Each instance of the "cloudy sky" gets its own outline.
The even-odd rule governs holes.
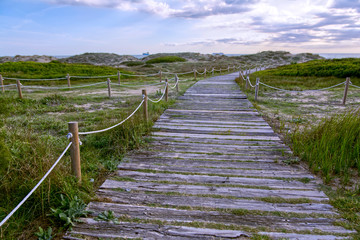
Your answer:
[[[179,52],[188,51],[206,53],[220,52],[229,53],[254,53],[266,50],[285,50],[294,53],[304,52],[321,53],[360,53],[360,0],[171,0],[167,1],[163,0],[0,0],[0,56],[22,54],[72,55],[87,52],[109,52],[121,54],[140,54],[147,51],[151,53],[164,52]]]

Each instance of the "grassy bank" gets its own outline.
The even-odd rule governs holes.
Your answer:
[[[292,141],[294,153],[298,155],[303,159],[309,163],[309,166],[315,173],[320,171],[322,174],[326,183],[330,182],[333,176],[342,176],[345,184],[347,183],[352,174],[352,169],[360,173],[360,111],[356,110],[342,114],[336,115],[321,122],[313,127],[295,131],[292,137]]]
[[[339,225],[360,231],[360,218],[358,214],[360,207],[359,163],[360,145],[360,116],[359,112],[360,92],[357,88],[350,88],[346,106],[342,105],[342,100],[344,89],[344,85],[332,89],[319,91],[303,91],[301,90],[317,89],[331,86],[344,81],[340,76],[339,69],[345,73],[349,73],[358,60],[345,59],[340,61],[317,60],[312,63],[295,64],[255,73],[250,76],[253,83],[255,78],[259,77],[262,82],[275,87],[290,90],[296,90],[301,92],[280,92],[261,85],[258,101],[254,102],[254,89],[245,90],[243,80],[237,80],[255,106],[280,135],[285,142],[290,145],[296,155],[302,160],[300,164],[305,164],[315,174],[322,178],[325,184],[323,188],[330,198],[330,202],[338,209],[342,217],[348,221],[338,221]],[[360,85],[359,77],[351,77],[352,84]],[[327,69],[328,74],[319,73],[316,69]],[[341,66],[332,65],[338,61]],[[360,238],[360,234],[355,237]]]

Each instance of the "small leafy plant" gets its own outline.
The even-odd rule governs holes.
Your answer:
[[[52,229],[50,226],[46,231],[41,227],[39,227],[39,232],[36,232],[35,234],[38,238],[38,240],[49,240],[53,239],[52,233]]]
[[[99,214],[95,219],[97,221],[104,221],[108,222],[111,221],[116,224],[119,224],[119,222],[118,218],[116,218],[113,211],[109,210],[107,211],[105,211]]]
[[[62,195],[61,196],[61,206],[55,209],[51,208],[52,213],[49,215],[51,215],[58,219],[62,222],[64,222],[64,226],[66,227],[70,226],[70,227],[74,226],[75,221],[76,222],[81,222],[76,218],[83,217],[88,217],[86,216],[92,212],[85,210],[86,205],[81,199],[76,196],[72,199],[66,198]]]

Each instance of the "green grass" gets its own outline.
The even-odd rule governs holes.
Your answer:
[[[304,160],[308,162],[311,169],[315,172],[321,172],[326,182],[330,181],[334,175],[339,175],[348,178],[351,170],[354,169],[360,174],[360,110],[356,111],[348,112],[344,114],[340,114],[324,120],[318,125],[306,129],[302,131],[297,131],[293,134],[292,139],[294,152]]]
[[[182,62],[186,62],[186,59],[176,56],[161,56],[163,57],[159,57],[151,59],[147,61],[146,60],[146,64],[152,64],[161,63],[165,63]]]
[[[337,59],[315,60],[304,63],[288,65],[282,66],[275,69],[264,71],[264,74],[282,76],[301,76],[306,77],[310,76],[315,77],[331,77],[331,76],[340,78],[351,77],[360,77],[360,58],[347,58],[343,59]]]
[[[56,62],[45,63],[27,62],[8,62],[0,64],[0,71],[3,77],[22,78],[54,78],[63,77],[67,74],[74,76],[93,76],[112,75],[117,74],[117,69],[112,67],[102,66],[97,66],[82,64],[72,64]]]

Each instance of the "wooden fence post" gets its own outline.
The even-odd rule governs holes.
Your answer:
[[[346,103],[347,95],[350,82],[350,78],[348,76],[346,79],[344,93],[342,104],[345,105]]]
[[[230,71],[230,66],[228,66],[228,74]]]
[[[165,99],[166,103],[168,100],[168,90],[169,88],[168,83],[168,79],[165,79],[166,84],[165,93]]]
[[[176,73],[175,77],[176,85],[176,91],[178,94],[179,90],[179,79]]]
[[[194,73],[194,79],[196,80],[197,79],[196,70],[197,69],[193,69]]]
[[[206,78],[207,70],[205,67],[204,74],[204,80]]]
[[[249,89],[248,88],[249,81],[249,77],[247,75],[246,81],[245,90]]]
[[[80,152],[80,148],[78,130],[78,122],[69,122],[68,125],[69,132],[73,135],[72,136],[70,140],[72,143],[71,148],[70,146],[71,166],[73,175],[75,175],[79,183],[80,181],[81,183],[81,169]]]
[[[162,71],[160,69],[159,74],[160,78],[160,82],[162,82]]]
[[[5,92],[4,83],[3,82],[3,78],[1,74],[0,75],[0,82],[3,94]]]
[[[219,72],[221,76],[222,70],[220,66],[220,72]]]
[[[258,78],[256,78],[255,93],[255,101],[257,101],[259,89],[259,83],[260,79]]]
[[[212,76],[214,76],[214,71],[215,71],[213,67],[212,69]]]
[[[70,76],[68,73],[66,77],[67,77],[67,82],[69,89],[71,87]]]
[[[142,92],[142,94],[144,98],[143,109],[143,113],[145,121],[148,122],[148,98],[147,94],[146,89],[143,89]]]
[[[119,86],[121,82],[121,74],[119,70],[117,73],[118,81]]]
[[[108,97],[111,98],[111,83],[110,78],[107,78],[108,93]]]
[[[23,98],[21,86],[20,80],[16,80],[17,87],[18,91],[19,98],[22,99]]]

